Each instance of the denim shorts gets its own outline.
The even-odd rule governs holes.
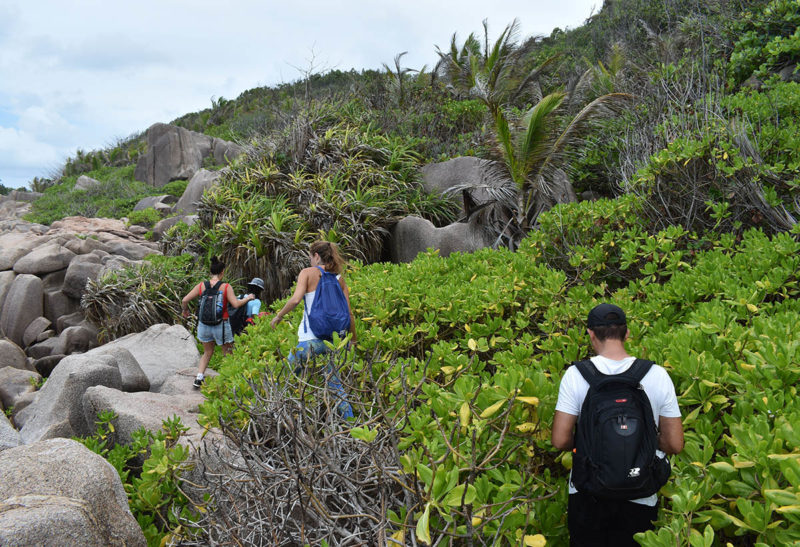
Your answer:
[[[230,324],[228,320],[224,320],[223,322],[217,325],[210,326],[198,321],[197,337],[199,341],[203,343],[214,342],[218,345],[228,344],[234,341],[233,335]]]

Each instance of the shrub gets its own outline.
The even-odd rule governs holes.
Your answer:
[[[82,298],[82,306],[88,319],[99,328],[99,339],[107,341],[131,333],[144,331],[154,324],[184,322],[181,313],[181,299],[196,283],[205,278],[207,272],[194,256],[186,254],[174,257],[151,255],[139,266],[131,266],[112,272],[98,280],[89,280]],[[194,316],[188,320],[190,331],[194,326]]]
[[[149,547],[156,547],[163,545],[173,537],[185,537],[194,535],[194,530],[185,530],[181,524],[194,518],[194,509],[180,486],[182,475],[191,467],[187,462],[190,450],[177,442],[186,430],[177,417],[164,420],[161,431],[153,433],[142,428],[133,433],[131,445],[116,444],[114,423],[119,417],[112,411],[103,411],[98,417],[96,432],[91,437],[75,439],[91,450],[107,459],[119,475],[128,498],[129,508],[141,527]],[[142,457],[145,461],[140,468],[135,465]]]
[[[421,256],[409,264],[352,265],[348,278],[359,340],[357,352],[339,358],[343,380],[357,410],[356,436],[396,432],[400,466],[409,492],[404,510],[386,506],[391,524],[387,535],[430,543],[471,538],[475,544],[518,544],[522,538],[562,545],[565,535],[566,475],[570,457],[553,451],[548,438],[560,379],[567,363],[591,354],[584,324],[586,313],[599,299],[613,301],[627,310],[632,334],[630,353],[663,363],[673,378],[685,418],[687,449],[674,458],[674,479],[663,491],[668,501],[660,514],[659,531],[642,538],[647,545],[686,542],[699,534],[738,544],[737,533],[748,541],[782,545],[795,540],[798,532],[789,503],[800,491],[794,481],[793,431],[787,425],[796,419],[795,398],[783,395],[784,388],[796,384],[798,350],[789,331],[800,318],[800,243],[787,234],[768,236],[757,230],[701,238],[676,227],[626,243],[640,222],[626,213],[635,201],[559,207],[541,216],[546,235],[561,231],[588,247],[613,241],[636,250],[619,252],[619,264],[636,257],[627,267],[629,280],[609,287],[604,276],[573,284],[570,275],[545,265],[542,244],[534,235],[515,253],[500,249],[440,258],[435,253]],[[201,421],[246,428],[265,415],[257,385],[269,385],[297,401],[298,393],[282,359],[294,345],[298,310],[274,331],[264,321],[256,323],[237,343],[233,354],[220,363],[220,377],[207,383]],[[583,253],[569,268],[591,272],[603,261]],[[320,392],[306,391],[304,412],[320,413]],[[320,439],[339,431],[321,424]],[[604,215],[610,216],[604,231],[593,222]]]

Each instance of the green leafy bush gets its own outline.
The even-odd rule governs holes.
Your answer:
[[[127,215],[128,221],[128,225],[138,225],[150,228],[163,218],[162,217],[161,213],[153,207],[147,208],[136,211],[132,211]]]
[[[783,544],[799,535],[790,502],[800,491],[790,468],[797,461],[793,430],[795,398],[783,394],[784,387],[797,383],[799,348],[789,332],[800,319],[800,243],[787,234],[768,236],[757,230],[699,238],[673,226],[656,235],[625,239],[638,231],[636,215],[627,215],[635,201],[561,205],[542,216],[543,239],[559,231],[588,249],[618,243],[624,249],[610,258],[627,264],[628,280],[608,284],[608,276],[596,276],[595,266],[607,260],[585,253],[563,272],[546,265],[543,249],[557,257],[565,256],[533,235],[514,253],[500,249],[440,258],[435,253],[421,256],[409,264],[353,265],[347,275],[359,338],[357,353],[344,361],[343,379],[356,407],[378,393],[382,410],[388,418],[377,423],[395,430],[411,502],[388,510],[396,538],[413,534],[422,542],[469,537],[482,544],[519,544],[521,537],[543,535],[551,545],[564,544],[568,456],[553,451],[548,438],[559,382],[567,363],[591,354],[584,324],[586,312],[601,299],[616,302],[628,311],[631,331],[630,352],[663,363],[676,383],[687,432],[687,449],[674,459],[674,480],[662,491],[668,500],[660,515],[659,531],[642,538],[645,545],[695,541],[697,534],[740,545],[739,536],[769,544]],[[294,347],[298,310],[273,332],[266,321],[256,323],[236,345],[233,355],[221,361],[219,378],[208,382],[201,420],[212,425],[220,417],[248,424],[248,380],[257,381],[265,371],[285,370],[281,358]],[[570,283],[574,271],[592,273],[580,283]],[[609,223],[596,227],[596,219],[607,216]],[[245,403],[233,405],[233,393]]]
[[[207,275],[207,270],[190,254],[172,257],[156,255],[148,256],[142,265],[127,267],[109,274],[98,280],[89,280],[82,298],[82,306],[88,319],[98,327],[100,340],[111,340],[130,333],[143,331],[154,324],[184,322],[181,313],[181,299],[197,283]],[[189,321],[189,329],[193,328],[193,316]]]
[[[195,532],[184,529],[184,523],[195,518],[194,508],[180,487],[181,476],[190,468],[188,462],[189,448],[177,441],[186,430],[177,416],[164,420],[162,429],[154,433],[142,428],[133,433],[130,445],[117,444],[114,423],[119,417],[112,411],[103,411],[98,417],[96,432],[91,437],[75,439],[91,450],[107,459],[119,475],[128,498],[130,509],[143,531],[149,547],[159,547],[172,538],[190,536]],[[136,466],[136,461],[143,458],[144,462],[140,468]]]

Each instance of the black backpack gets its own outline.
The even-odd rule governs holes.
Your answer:
[[[205,325],[214,326],[220,324],[223,320],[227,302],[226,303],[223,293],[219,290],[223,283],[220,279],[213,287],[208,280],[204,282],[204,290],[201,288],[201,295],[198,313],[198,320]],[[220,299],[222,304],[220,307]]]
[[[572,473],[572,483],[579,492],[586,493],[602,499],[629,500],[646,497],[656,493],[668,480],[671,471],[668,459],[657,457],[658,433],[649,399],[641,385],[641,381],[654,363],[637,358],[627,371],[614,375],[604,375],[588,360],[573,363],[590,386],[582,406],[576,429]]]
[[[229,314],[229,321],[233,335],[236,336],[242,333],[248,324],[248,320],[247,309],[248,305],[244,304],[238,308],[234,308]],[[238,298],[243,299],[245,295],[243,295]]]

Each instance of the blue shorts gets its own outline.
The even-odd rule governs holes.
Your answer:
[[[223,322],[217,325],[210,326],[198,321],[197,337],[199,341],[203,343],[214,342],[218,345],[228,344],[232,343],[234,339],[230,324],[228,320],[224,320]]]

